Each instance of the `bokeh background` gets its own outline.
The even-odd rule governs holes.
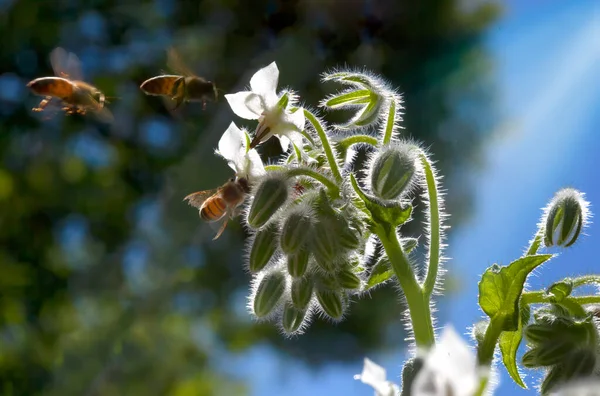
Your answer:
[[[516,0],[504,1],[464,0],[303,0],[257,1],[215,0],[95,1],[0,0],[0,393],[7,395],[371,395],[373,390],[351,377],[362,370],[362,358],[367,355],[387,368],[390,379],[397,381],[405,354],[399,304],[392,288],[382,288],[352,306],[349,317],[338,326],[316,320],[304,336],[286,341],[272,326],[253,323],[245,309],[249,278],[243,268],[244,230],[235,220],[217,242],[211,240],[214,233],[181,199],[190,192],[217,187],[232,173],[212,151],[231,119],[241,126],[223,99],[206,107],[192,104],[173,116],[159,99],[144,96],[137,86],[166,68],[165,49],[173,44],[193,70],[215,82],[224,93],[244,89],[255,70],[275,60],[281,72],[280,85],[293,87],[307,104],[315,104],[335,87],[319,85],[320,72],[339,66],[363,67],[382,74],[405,94],[404,134],[426,142],[444,176],[450,220],[448,294],[437,303],[440,324],[451,323],[462,334],[482,316],[476,305],[478,276],[493,262],[505,264],[520,255],[534,231],[541,208],[557,189],[568,184],[586,192],[594,210],[600,200],[597,172],[600,167],[600,4],[594,0]],[[30,111],[40,101],[24,87],[30,79],[52,74],[47,54],[60,45],[81,57],[85,76],[110,96],[115,122],[109,126],[89,117],[37,114]],[[600,246],[600,229],[593,223],[582,242],[540,270],[529,286],[537,289],[565,276],[599,270],[593,247]],[[500,367],[499,395],[523,395]],[[278,146],[271,141],[261,149],[276,159]],[[536,375],[526,378],[530,387],[535,385]]]

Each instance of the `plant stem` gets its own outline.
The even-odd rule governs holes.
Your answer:
[[[477,353],[478,365],[486,367],[490,367],[493,359],[494,353],[498,339],[502,331],[502,323],[497,319],[492,318],[487,328],[482,341],[479,345]]]
[[[573,286],[574,288],[586,285],[593,284],[600,285],[600,275],[586,275],[575,278],[573,278]]]
[[[441,237],[441,224],[440,207],[438,199],[438,188],[433,168],[426,155],[422,151],[419,156],[424,169],[427,187],[429,215],[429,245],[427,273],[423,286],[423,291],[425,296],[429,300],[435,286],[439,269]]]
[[[377,147],[378,143],[377,138],[367,135],[353,135],[348,137],[347,137],[338,141],[337,144],[341,147],[345,149],[353,145],[362,143]]]
[[[541,245],[542,239],[544,233],[542,229],[539,229],[538,231],[532,240],[531,239],[530,245],[525,255],[529,256],[530,255],[536,255]]]
[[[332,149],[326,133],[323,127],[320,123],[316,116],[306,109],[304,109],[305,116],[312,125],[316,132],[319,137],[322,146],[325,153],[332,173],[337,182],[341,182],[343,181],[337,162],[335,155]]]
[[[553,302],[551,297],[546,295],[545,291],[536,291],[534,292],[525,292],[522,294],[521,301],[524,304],[532,304],[551,303]],[[588,296],[567,297],[564,300],[582,305],[589,304],[595,304],[600,303],[600,295],[592,295]]]
[[[393,270],[405,295],[412,324],[416,346],[428,349],[435,344],[434,332],[429,300],[424,294],[418,283],[414,273],[405,253],[403,252],[394,228],[386,230],[382,227],[378,225],[376,232],[383,246],[390,261]]]
[[[386,124],[384,136],[382,141],[383,145],[387,144],[391,141],[395,124],[396,116],[396,106],[397,108],[396,97],[393,95],[391,95],[391,103],[390,101],[388,116]]]

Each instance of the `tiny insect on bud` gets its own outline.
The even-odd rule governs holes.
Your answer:
[[[304,310],[308,305],[312,297],[314,287],[314,283],[312,279],[306,277],[292,280],[291,291],[291,296],[292,302],[295,307],[300,310]]]
[[[304,320],[306,314],[306,310],[298,310],[292,303],[287,303],[284,308],[282,319],[282,325],[285,332],[289,334],[292,334],[298,331],[301,327]]]
[[[312,231],[312,221],[309,215],[300,211],[295,211],[290,214],[283,223],[280,243],[282,250],[286,253],[291,254],[296,252],[304,245]]]
[[[276,177],[269,177],[262,181],[257,190],[248,215],[248,223],[252,228],[257,229],[261,227],[267,223],[277,211],[280,208],[284,205],[288,198],[289,192],[288,184],[285,179]]]
[[[328,290],[317,290],[316,293],[317,299],[321,307],[325,313],[329,316],[334,319],[341,319],[343,314],[343,306],[342,299],[339,293],[334,291]]]
[[[280,301],[286,286],[286,279],[283,273],[275,272],[265,276],[261,281],[258,287],[254,300],[253,306],[255,315],[260,318],[267,316],[273,311]]]
[[[372,191],[378,197],[387,200],[396,199],[409,187],[414,177],[416,171],[414,151],[412,147],[406,144],[396,144],[384,149],[378,153],[372,163],[370,176]]]
[[[545,210],[545,231],[544,242],[547,247],[554,246],[568,247],[575,243],[579,236],[583,228],[587,225],[588,217],[588,203],[584,198],[584,194],[572,188],[566,188],[557,192]]]
[[[269,261],[273,255],[277,247],[277,228],[275,225],[271,225],[263,229],[262,229],[257,232],[251,248],[249,260],[249,270],[254,273],[261,271]]]
[[[337,273],[336,274],[337,281],[340,286],[345,289],[354,290],[359,288],[361,283],[360,278],[355,274],[348,268],[344,268]]]
[[[305,248],[293,254],[289,254],[287,257],[288,272],[292,277],[297,278],[304,276],[309,265],[309,260],[310,254]]]
[[[589,375],[593,372],[596,362],[595,350],[582,348],[583,349],[577,349],[571,352],[564,362],[564,371],[563,375],[566,380]]]

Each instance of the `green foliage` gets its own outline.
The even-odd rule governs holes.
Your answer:
[[[529,322],[530,314],[530,307],[525,305],[521,306],[517,329],[513,331],[505,331],[501,333],[499,340],[499,346],[502,356],[502,361],[512,379],[520,386],[523,388],[527,388],[520,375],[517,364],[517,354],[523,335],[523,327]]]

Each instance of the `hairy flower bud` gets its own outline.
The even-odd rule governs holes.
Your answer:
[[[378,197],[387,200],[396,199],[409,187],[414,177],[416,171],[415,158],[412,147],[406,144],[395,144],[387,148],[382,149],[376,156],[373,161],[371,167],[370,180],[373,193]]]
[[[528,350],[522,357],[521,361],[523,366],[529,368],[535,368],[540,366],[539,362],[537,360],[537,355],[538,351],[537,347],[532,349]]]
[[[563,372],[564,368],[562,365],[558,365],[551,368],[547,373],[545,377],[540,386],[540,395],[547,395],[552,390],[556,388],[556,386],[563,382]]]
[[[565,280],[557,282],[553,284],[548,288],[546,293],[552,297],[554,301],[559,302],[570,295],[573,289],[573,281],[570,279],[565,279]]]
[[[312,297],[314,286],[314,282],[312,279],[306,277],[292,280],[291,291],[291,296],[292,302],[295,307],[300,310],[306,309]]]
[[[312,222],[310,214],[302,210],[298,210],[291,213],[286,219],[283,224],[280,242],[281,247],[284,252],[289,254],[296,253],[304,245],[312,231]]]
[[[338,238],[335,234],[325,218],[316,223],[314,227],[314,231],[311,238],[311,250],[319,266],[325,270],[330,272],[335,270],[334,261],[340,250],[339,242]]]
[[[584,194],[572,188],[566,188],[557,192],[546,208],[545,211],[545,229],[544,242],[547,247],[554,246],[568,247],[575,243],[579,236],[582,230],[587,224],[589,215],[588,208],[588,203],[584,198]]]
[[[317,290],[316,295],[319,303],[324,312],[329,316],[334,319],[341,319],[343,314],[343,305],[342,298],[339,293],[331,290],[323,290],[319,289],[321,290]]]
[[[267,177],[259,185],[256,192],[248,214],[248,224],[255,229],[259,228],[266,224],[277,211],[277,210],[284,205],[288,198],[289,192],[288,183],[284,178],[278,177]]]
[[[271,225],[263,229],[262,229],[257,232],[252,245],[249,258],[249,268],[251,272],[256,273],[263,269],[272,257],[277,247],[277,228],[275,225]]]
[[[572,350],[574,346],[573,342],[567,341],[563,341],[557,340],[552,342],[547,342],[539,345],[539,346],[533,350],[537,351],[535,355],[538,366],[551,366],[561,362]]]
[[[272,312],[279,303],[284,293],[286,286],[286,276],[280,272],[275,272],[265,276],[261,281],[255,294],[253,305],[255,315],[260,318],[267,316]]]
[[[297,332],[301,327],[306,315],[306,311],[297,309],[293,304],[287,303],[284,308],[282,319],[282,325],[284,330],[287,334],[291,334]]]
[[[585,348],[573,350],[565,360],[564,363],[564,372],[563,374],[566,381],[574,378],[586,376],[590,375],[593,371],[596,363],[596,355],[594,350]]]
[[[292,277],[297,278],[301,277],[305,274],[309,264],[309,260],[310,254],[305,248],[293,254],[289,254],[287,257],[288,272]]]
[[[361,283],[360,278],[355,274],[354,274],[350,268],[344,268],[336,274],[337,281],[340,286],[345,289],[354,290],[359,288]]]

